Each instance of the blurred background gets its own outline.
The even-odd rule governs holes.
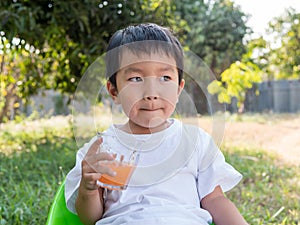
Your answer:
[[[283,224],[296,225],[300,223],[300,95],[300,2],[295,0],[278,1],[238,0],[133,0],[76,0],[72,1],[52,0],[0,0],[0,181],[0,224],[44,224],[55,192],[68,171],[74,165],[77,148],[73,134],[72,101],[79,81],[91,63],[104,53],[109,39],[114,32],[129,25],[144,22],[151,22],[171,28],[179,38],[185,49],[193,52],[201,58],[217,78],[208,87],[208,92],[219,102],[226,105],[226,130],[222,148],[228,160],[244,174],[244,179],[241,185],[229,194],[250,224]],[[192,82],[187,82],[186,89],[190,91],[197,110],[197,115],[204,127],[210,117],[209,105],[203,91]],[[105,112],[104,102],[99,102],[99,106]]]
[[[22,118],[34,113],[44,116],[69,114],[69,107],[78,83],[87,68],[96,58],[104,53],[109,39],[114,32],[131,24],[143,22],[151,22],[170,27],[177,35],[187,50],[191,50],[203,60],[215,75],[218,81],[211,88],[212,93],[219,96],[219,100],[227,103],[229,112],[274,112],[279,113],[300,111],[299,64],[299,25],[299,2],[277,1],[249,2],[241,0],[231,1],[163,1],[76,1],[72,2],[58,1],[15,1],[1,1],[0,5],[1,11],[0,16],[1,20],[0,35],[1,73],[0,122]],[[192,95],[200,115],[206,113],[206,107],[201,100],[201,90],[196,89]]]

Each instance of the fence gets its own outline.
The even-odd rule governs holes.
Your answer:
[[[254,87],[247,92],[245,104],[245,110],[249,112],[263,112],[286,113],[295,113],[300,112],[300,80],[279,80],[277,81],[267,81],[254,85]],[[257,91],[259,91],[259,95],[255,95]]]

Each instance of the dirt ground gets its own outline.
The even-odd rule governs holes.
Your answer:
[[[265,150],[276,154],[281,159],[283,163],[300,166],[300,115],[282,115],[278,116],[270,115],[271,116],[259,117],[251,117],[251,119],[243,119],[243,121],[233,120],[226,121],[224,130],[223,143],[227,143],[235,146],[256,148]],[[210,126],[211,122],[206,121],[205,119],[199,119],[204,127]]]

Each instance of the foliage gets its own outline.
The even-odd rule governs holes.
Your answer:
[[[227,69],[221,74],[220,81],[216,80],[212,82],[208,87],[209,93],[218,95],[218,101],[221,103],[226,103],[231,104],[232,98],[236,98],[239,113],[243,113],[244,109],[244,103],[246,98],[247,90],[252,88],[254,83],[262,82],[263,73],[263,69],[266,67],[265,62],[265,57],[264,50],[267,43],[261,36],[260,38],[254,39],[248,42],[247,47],[246,53],[242,55],[241,60],[234,63]],[[257,96],[259,94],[257,90],[256,92]]]
[[[49,70],[57,71],[50,86],[68,93],[74,93],[77,83],[89,65],[100,55],[104,52],[110,37],[116,30],[124,27],[131,23],[150,21],[173,25],[169,1],[164,0],[140,1],[106,1],[100,2],[95,0],[57,1],[48,1],[40,0],[38,1],[1,1],[0,8],[3,10],[0,16],[2,20],[2,25],[1,29],[6,33],[6,37],[10,40],[14,37],[18,37],[35,46],[47,61],[43,66],[46,75]]]
[[[220,74],[234,62],[241,59],[242,55],[246,52],[246,47],[243,43],[244,36],[251,30],[246,25],[247,18],[245,14],[229,0],[219,0],[215,1],[211,0],[207,1],[201,0],[175,0],[176,13],[187,22],[187,26],[184,26],[183,31],[185,31],[184,36],[186,36],[185,45],[187,46],[208,65],[213,74],[220,80]],[[186,88],[192,93],[197,111],[202,114],[208,111],[208,105],[206,96],[203,92],[191,79],[186,78]],[[199,72],[199,77],[196,78],[201,81],[203,73]],[[193,71],[198,71],[198,69]]]
[[[262,77],[264,80],[293,79],[299,79],[300,75],[300,56],[299,58],[300,50],[300,38],[299,40],[300,32],[300,23],[299,25],[300,15],[294,9],[290,8],[285,11],[283,15],[273,18],[270,22],[267,30],[268,36],[264,37],[262,36],[250,40],[247,45],[247,53],[243,57],[242,62],[246,58],[253,63],[254,63],[263,71]]]
[[[235,61],[240,60],[246,50],[243,41],[245,35],[250,32],[250,28],[246,26],[247,16],[229,0],[206,1],[200,0],[196,1],[192,0],[175,0],[176,10],[180,17],[187,21],[186,36],[186,45],[190,47],[190,49],[205,61],[213,72],[218,76]]]
[[[48,120],[30,121],[24,121],[20,124],[12,123],[2,124],[0,135],[0,194],[1,198],[0,213],[0,224],[12,224],[16,225],[27,224],[45,224],[49,209],[55,194],[61,182],[75,163],[76,146],[69,123],[56,117]],[[234,148],[230,146],[224,146],[227,160],[244,175],[243,181],[234,189],[228,193],[228,197],[234,202],[249,223],[259,225],[268,224],[296,225],[300,219],[299,196],[299,184],[300,174],[299,167],[291,167],[287,165],[277,166],[280,160],[273,157],[260,150]]]
[[[250,62],[246,63],[237,61],[230,66],[230,68],[226,69],[221,75],[221,81],[215,80],[209,84],[208,89],[209,93],[214,94],[218,94],[218,101],[221,103],[231,103],[231,98],[236,97],[239,110],[240,113],[242,113],[244,109],[244,103],[246,96],[246,90],[252,88],[253,84],[261,81],[261,77],[260,72],[257,66]],[[224,83],[226,87],[223,86]]]
[[[278,79],[299,79],[300,77],[300,27],[300,13],[296,13],[296,11],[292,9],[289,9],[281,16],[273,19],[269,24],[269,33],[273,35],[273,45],[270,46],[270,51],[268,55],[269,65],[268,70],[273,74],[273,78]]]
[[[233,96],[236,97],[238,102],[239,112],[243,112],[244,103],[247,89],[251,89],[253,83],[259,82],[263,79],[300,79],[300,55],[300,38],[300,14],[295,13],[295,11],[291,9],[286,11],[285,16],[275,18],[270,24],[269,30],[273,33],[275,39],[273,42],[267,41],[262,37],[257,38],[250,41],[247,46],[247,52],[242,56],[241,63],[237,62],[231,65],[229,69],[225,70],[221,75],[220,81],[213,81],[209,87],[209,92],[213,94],[218,94],[218,100],[221,102],[230,103]]]
[[[1,91],[0,98],[0,123],[4,120],[9,116],[14,116],[15,109],[20,107],[20,99],[22,99],[25,105],[28,98],[33,92],[44,85],[44,79],[42,69],[38,63],[41,59],[39,52],[23,40],[18,38],[14,38],[10,41],[4,36],[4,32],[1,32],[0,35],[0,82]]]
[[[110,36],[118,29],[122,28],[132,23],[149,22],[149,21],[164,25],[167,25],[176,30],[180,29],[175,22],[173,13],[173,8],[168,0],[108,1],[85,0],[65,1],[61,0],[55,1],[47,1],[41,0],[35,1],[18,0],[14,1],[0,1],[0,31],[5,35],[5,39],[10,43],[16,38],[23,40],[28,44],[39,51],[38,57],[31,61],[32,65],[25,70],[20,71],[20,75],[13,75],[18,83],[20,89],[26,89],[30,90],[30,94],[34,93],[40,86],[44,89],[52,88],[65,93],[69,93],[71,99],[74,92],[80,79],[88,67],[96,58],[104,53]],[[2,79],[2,84],[6,87],[10,85],[8,82],[9,78]],[[34,53],[30,52],[28,60],[37,56]],[[31,82],[23,82],[22,77],[27,77]],[[26,99],[28,95],[25,94],[19,98]],[[4,53],[3,57],[11,57]],[[20,62],[15,68],[21,66]]]
[[[26,74],[40,74],[40,78],[32,81],[45,89],[52,88],[68,94],[72,98],[78,83],[89,65],[100,55],[104,52],[110,37],[116,30],[133,23],[152,22],[168,26],[176,32],[183,43],[186,39],[185,44],[208,63],[212,71],[218,75],[233,62],[239,59],[245,49],[242,42],[244,35],[248,32],[248,28],[245,24],[246,16],[228,0],[206,1],[190,1],[147,0],[129,1],[125,0],[115,1],[78,0],[72,1],[47,1],[41,0],[35,1],[17,0],[15,1],[0,1],[0,7],[1,11],[0,16],[1,22],[0,31],[5,32],[6,39],[11,42],[16,37],[25,41],[39,51],[39,59],[35,61],[35,67],[28,67]],[[31,89],[29,84],[23,82],[21,86],[34,92],[38,89],[38,85]]]
[[[270,79],[271,75],[270,77],[271,72],[269,71],[268,70],[268,61],[269,45],[268,41],[264,39],[265,38],[261,36],[253,39],[247,42],[247,52],[243,55],[242,60],[243,62],[252,63],[256,65],[261,71],[262,80],[263,79]]]

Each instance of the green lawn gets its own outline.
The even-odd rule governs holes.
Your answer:
[[[0,127],[0,225],[7,224],[12,225],[23,224],[45,224],[49,208],[56,191],[66,174],[74,164],[77,147],[72,135],[72,129],[66,118],[48,120],[30,121],[17,124],[7,124]],[[227,160],[235,166],[244,176],[242,183],[236,188],[226,195],[235,202],[248,222],[253,225],[272,224],[298,225],[300,221],[300,168],[280,164],[279,159],[266,154],[263,150],[243,149],[237,149],[227,145],[224,150]]]

